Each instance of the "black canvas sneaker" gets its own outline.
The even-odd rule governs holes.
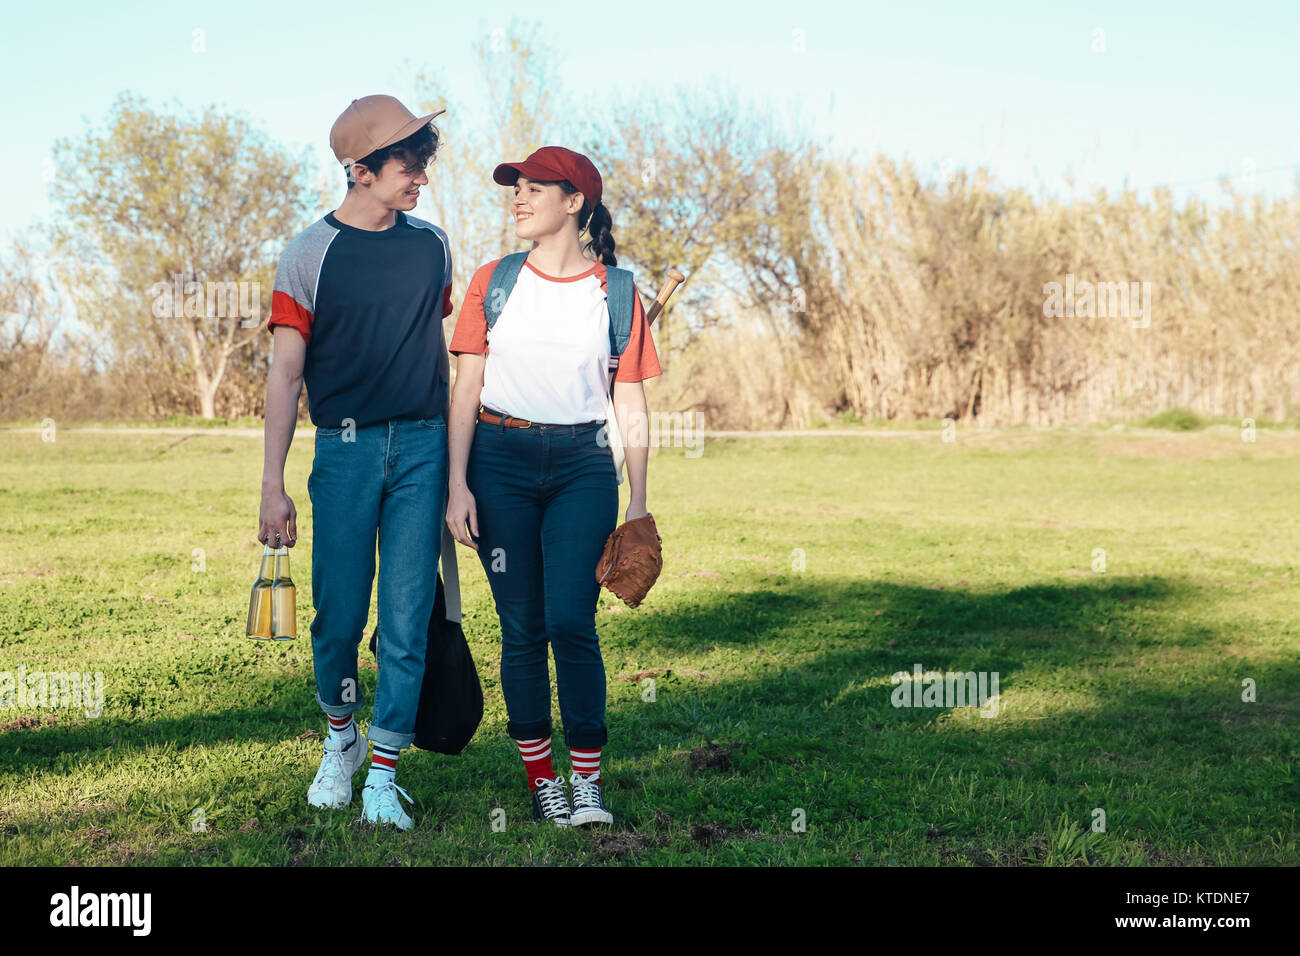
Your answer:
[[[570,817],[570,825],[577,826],[593,823],[612,824],[614,817],[604,803],[599,785],[595,782],[596,774],[585,776],[575,771],[570,779],[573,791],[572,813]]]
[[[553,820],[557,826],[569,826],[571,821],[571,808],[564,790],[564,778],[560,776],[554,778],[535,778],[535,788],[532,792],[532,813],[534,821],[540,822],[545,819]]]

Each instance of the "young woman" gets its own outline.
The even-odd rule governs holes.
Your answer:
[[[611,374],[606,267],[617,265],[610,213],[601,202],[602,180],[586,156],[560,147],[542,147],[522,162],[498,165],[493,181],[512,188],[516,235],[534,243],[504,303],[491,303],[488,311],[500,310],[489,336],[485,304],[497,259],[478,269],[467,292],[449,350],[459,358],[450,411],[447,523],[457,540],[478,552],[493,592],[502,631],[501,683],[508,714],[507,733],[517,742],[532,795],[533,818],[563,826],[614,822],[601,794],[601,752],[608,740],[605,722],[606,677],[594,623],[599,588],[594,571],[606,540],[617,524],[618,478],[604,429],[612,376],[616,422],[623,437],[648,418],[642,381],[661,372],[639,295],[632,294],[633,322],[627,346]],[[548,643],[553,649],[564,737],[572,762],[572,805],[553,767]],[[647,440],[624,441],[630,495],[626,521],[646,514]]]

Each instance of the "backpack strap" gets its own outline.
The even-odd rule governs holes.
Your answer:
[[[606,290],[610,320],[610,348],[611,398],[613,393],[613,375],[618,366],[620,356],[629,342],[633,318],[633,300],[635,293],[632,273],[628,270],[614,267],[606,267]]]
[[[501,258],[494,268],[484,300],[484,310],[487,328],[489,333],[502,312],[529,252],[524,251],[510,254]]]

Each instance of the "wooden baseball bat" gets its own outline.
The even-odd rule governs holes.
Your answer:
[[[647,323],[651,326],[674,292],[678,285],[685,281],[685,277],[677,268],[670,268],[665,281],[647,314]]]

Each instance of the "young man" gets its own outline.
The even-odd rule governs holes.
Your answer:
[[[363,820],[409,829],[413,824],[397,797],[411,798],[394,780],[399,752],[412,744],[429,623],[434,603],[448,480],[447,424],[448,358],[441,320],[451,312],[452,265],[447,234],[439,227],[410,216],[439,141],[432,114],[418,118],[392,97],[379,95],[354,100],[331,128],[330,145],[348,175],[347,193],[341,205],[295,238],[279,260],[268,327],[274,336],[274,354],[267,387],[264,467],[258,539],[273,546],[296,544],[296,510],[284,488],[283,471],[304,380],[316,434],[308,491],[313,506],[312,599],[316,612],[311,628],[317,700],[330,721],[322,762],[307,794],[311,806],[341,808],[352,802],[352,778],[373,743],[374,752],[363,790]],[[379,554],[380,669],[367,742],[351,716],[363,703],[357,675],[357,650],[369,614],[377,535]]]

